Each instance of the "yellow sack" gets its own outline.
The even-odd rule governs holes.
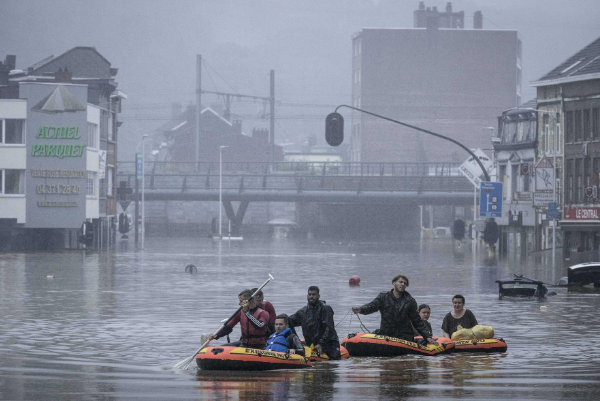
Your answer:
[[[451,340],[457,341],[458,340],[469,340],[476,339],[472,329],[463,329],[461,325],[457,326],[457,331],[452,334],[451,336]]]
[[[494,337],[494,329],[490,326],[477,325],[472,328],[473,333],[477,339],[489,339]]]

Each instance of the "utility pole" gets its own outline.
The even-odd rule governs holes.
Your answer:
[[[201,87],[201,68],[202,58],[199,53],[197,56],[197,77],[196,100],[196,128],[195,149],[195,153],[194,160],[196,164],[196,170],[199,170],[200,155],[199,157],[200,149],[201,125]]]
[[[275,159],[275,114],[274,116],[275,110],[275,74],[273,69],[270,72],[270,143],[271,147],[270,151],[271,155],[270,160],[273,167]]]

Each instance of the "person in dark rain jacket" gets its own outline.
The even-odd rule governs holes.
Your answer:
[[[327,354],[330,360],[337,360],[341,359],[340,350],[340,345],[333,318],[334,313],[331,307],[326,305],[324,301],[320,301],[320,292],[318,286],[309,286],[307,296],[308,304],[289,317],[289,324],[291,328],[301,326],[307,347],[313,345],[315,350],[318,354],[323,352]]]
[[[380,329],[373,333],[381,335],[393,337],[409,341],[414,341],[413,326],[423,337],[429,343],[436,343],[431,337],[432,335],[421,318],[417,310],[417,303],[413,297],[405,290],[408,285],[409,281],[407,277],[403,275],[397,275],[392,281],[394,287],[391,291],[380,293],[374,300],[369,303],[359,307],[358,306],[352,307],[353,313],[370,314],[380,310],[381,316],[381,320]]]

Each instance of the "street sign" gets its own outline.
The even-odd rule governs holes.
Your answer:
[[[535,192],[544,191],[548,191],[552,192],[554,190],[555,176],[555,171],[554,167],[552,163],[548,158],[544,156],[536,165],[535,170]]]
[[[142,179],[143,171],[143,166],[142,155],[138,153],[136,153],[136,177],[139,181],[140,180]]]
[[[555,197],[553,193],[554,192],[534,192],[533,197],[533,202],[535,207],[547,207],[550,202],[554,202],[555,201]]]
[[[548,219],[553,220],[559,220],[560,218],[560,214],[558,208],[558,203],[556,202],[551,202],[548,204],[548,208],[546,214]]]
[[[502,202],[503,184],[496,182],[481,182],[480,197],[480,217],[491,218],[502,218]]]
[[[459,171],[467,178],[479,189],[481,181],[484,174],[481,168],[475,158],[471,156],[459,167]],[[491,160],[481,149],[477,149],[473,152],[481,162],[488,173],[488,174],[492,171],[493,165]]]

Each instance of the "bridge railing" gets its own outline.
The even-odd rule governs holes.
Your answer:
[[[275,163],[255,162],[222,162],[223,173],[250,174],[279,174],[310,175],[341,176],[453,176],[461,177],[458,163],[441,162],[437,163],[369,163],[347,162],[288,162],[284,161]],[[187,175],[204,174],[219,174],[219,162],[196,163],[190,162],[163,162],[145,161],[145,174]],[[117,162],[117,174],[133,174],[135,170],[135,162]]]

